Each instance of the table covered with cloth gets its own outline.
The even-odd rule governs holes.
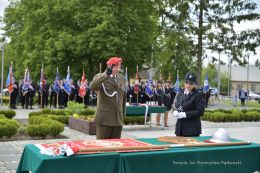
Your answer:
[[[232,172],[241,173],[251,173],[256,171],[260,171],[260,144],[252,143],[248,145],[232,146],[198,147],[187,147],[171,148],[167,150],[124,153],[111,152],[107,153],[101,153],[85,155],[79,155],[67,157],[63,156],[58,156],[56,157],[40,154],[39,150],[35,145],[31,144],[26,145],[22,155],[16,173],[26,173],[30,171],[33,173],[96,173],[104,172],[109,173],[162,173],[160,172],[169,173],[190,173],[188,172],[197,173],[228,173]],[[156,138],[144,138],[136,140],[156,145],[164,145],[168,143],[158,141]],[[205,137],[197,137],[194,139],[202,140],[206,140],[211,137],[203,136]],[[237,141],[234,138],[233,141]]]

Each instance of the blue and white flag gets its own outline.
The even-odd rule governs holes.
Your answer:
[[[174,88],[173,88],[175,93],[179,93],[180,91],[180,85],[179,76],[177,73],[177,78],[175,83]]]
[[[40,87],[39,92],[42,93],[46,88],[46,82],[44,72],[43,63],[42,65],[41,71],[40,82]]]
[[[8,89],[10,94],[11,93],[13,92],[13,85],[15,81],[13,74],[12,66],[12,62],[9,69],[8,76],[6,82],[6,86]]]
[[[206,74],[204,82],[203,91],[205,93],[209,91],[209,85],[208,78],[208,74]]]
[[[70,74],[70,70],[68,65],[67,76],[64,84],[64,88],[65,92],[69,95],[71,94],[71,88],[70,79],[71,81]]]
[[[54,82],[53,90],[58,94],[61,88],[59,84],[60,79],[60,75],[58,70],[58,66],[57,69],[56,74]]]
[[[153,83],[152,79],[149,79],[147,82],[145,90],[145,92],[150,99],[152,97],[154,93],[153,92]]]
[[[25,94],[29,92],[28,91],[32,83],[32,80],[31,82],[28,68],[26,68],[24,78],[22,87],[22,91],[23,95],[27,95]]]

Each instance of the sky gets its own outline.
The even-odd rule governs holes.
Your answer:
[[[251,29],[260,28],[260,20],[252,22],[244,22],[239,24],[235,24],[235,30],[239,32],[244,30]],[[251,54],[249,60],[250,64],[254,64],[254,62],[258,59],[260,62],[260,45],[256,50],[256,55]],[[4,10],[9,4],[10,3],[9,0],[0,0],[0,16],[2,17],[4,14]],[[220,56],[216,53],[212,52],[207,52],[207,54],[209,54],[208,58],[204,60],[203,64],[205,65],[212,61],[210,57],[215,56],[213,57],[217,57]],[[260,13],[260,0],[252,0],[257,3],[257,8],[256,12],[259,13]],[[227,62],[227,56],[223,54],[221,54],[221,61]],[[0,34],[4,33],[3,32],[0,28]],[[2,25],[1,23],[0,26]]]

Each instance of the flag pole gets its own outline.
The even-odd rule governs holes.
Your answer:
[[[59,93],[56,93],[56,108],[58,108],[59,97]]]
[[[205,107],[207,107],[207,101],[206,100],[207,96],[207,92],[205,92],[203,91],[204,95],[205,103]],[[202,89],[202,91],[204,89],[204,85]],[[206,76],[205,79],[206,81]]]
[[[59,92],[58,93],[56,93],[56,108],[58,108],[59,105],[58,103],[59,102]],[[57,66],[57,72],[56,73],[58,72],[58,66]],[[57,74],[56,74],[57,75]],[[56,78],[56,77],[55,78]],[[55,79],[56,80],[56,79]],[[59,84],[59,83],[58,83]]]
[[[125,90],[126,95],[127,93],[128,87],[129,83],[128,85],[128,80],[127,74],[128,76],[127,70],[127,66],[125,69],[126,79],[127,81],[125,81],[126,85]]]
[[[87,94],[87,90],[86,93],[83,97],[83,104],[85,108],[85,95]],[[86,83],[86,78],[84,70],[84,67],[83,69],[83,73],[85,80]],[[85,90],[87,89],[86,87]],[[101,63],[100,62],[100,64],[101,64]],[[82,82],[82,79],[81,80]],[[81,83],[80,84],[81,86]]]
[[[11,92],[9,95],[9,108],[11,108]]]
[[[99,70],[101,74],[102,68],[102,64],[100,62],[99,66]]]
[[[139,100],[138,102],[139,92],[139,79],[138,68],[138,64],[137,67],[137,75],[138,85],[137,98],[137,106],[138,104]]]
[[[11,109],[11,92],[9,95],[9,106]],[[11,75],[10,84],[12,83],[12,77]],[[11,61],[11,67],[13,65],[13,61]],[[9,72],[10,74],[10,70],[9,68]],[[12,74],[13,76],[13,71]]]
[[[68,106],[68,102],[69,102],[69,96],[71,95],[67,93],[68,94],[68,98],[67,97],[68,101],[67,101],[67,106]],[[68,65],[68,71],[67,72],[70,72],[70,69]],[[65,81],[65,82],[67,82]],[[70,81],[69,82],[70,82]],[[70,84],[70,83],[69,83]]]
[[[26,108],[27,106],[26,107],[28,100],[26,94],[28,94],[29,91],[26,92],[28,93],[24,94],[25,103],[24,101],[25,105]],[[27,65],[25,72],[25,76],[28,70],[28,66]],[[29,89],[28,88],[28,90],[29,90]]]
[[[43,103],[43,83],[42,83],[41,94],[41,108],[43,109],[44,108]],[[43,62],[42,64],[41,75],[41,79],[39,80],[42,80],[42,77],[43,73],[42,75],[43,71]],[[41,82],[43,82],[44,81],[39,81]]]

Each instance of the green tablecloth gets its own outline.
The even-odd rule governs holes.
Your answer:
[[[81,173],[94,173],[98,172],[115,173],[153,173],[158,172],[171,173],[175,172],[180,173],[190,173],[188,172],[197,173],[228,173],[232,172],[241,173],[250,173],[260,170],[260,144],[255,144],[253,143],[249,145],[217,147],[204,147],[182,148],[171,148],[170,150],[132,153],[109,153],[103,154],[83,155],[74,157],[65,157],[61,156],[57,157],[46,156],[40,154],[38,149],[33,145],[27,145],[24,150],[19,165],[17,169],[17,173],[26,172],[30,170],[34,173],[70,173],[74,172]],[[154,144],[166,144],[161,142],[156,139],[139,139],[142,141]],[[210,138],[208,137],[200,137],[197,139],[202,140]]]
[[[119,153],[107,153],[87,155],[81,155],[68,157],[60,156],[55,157],[51,156],[43,155],[39,153],[39,149],[35,146],[31,144],[25,146],[23,153],[21,157],[20,162],[16,171],[18,173],[26,173],[30,171],[33,173],[91,173],[110,172],[116,173],[120,173],[120,161],[120,157]]]
[[[126,114],[127,116],[136,115],[144,115],[145,113],[146,107],[144,106],[126,106]],[[166,112],[166,108],[163,106],[149,106],[148,110],[148,114],[155,113],[164,113]]]

